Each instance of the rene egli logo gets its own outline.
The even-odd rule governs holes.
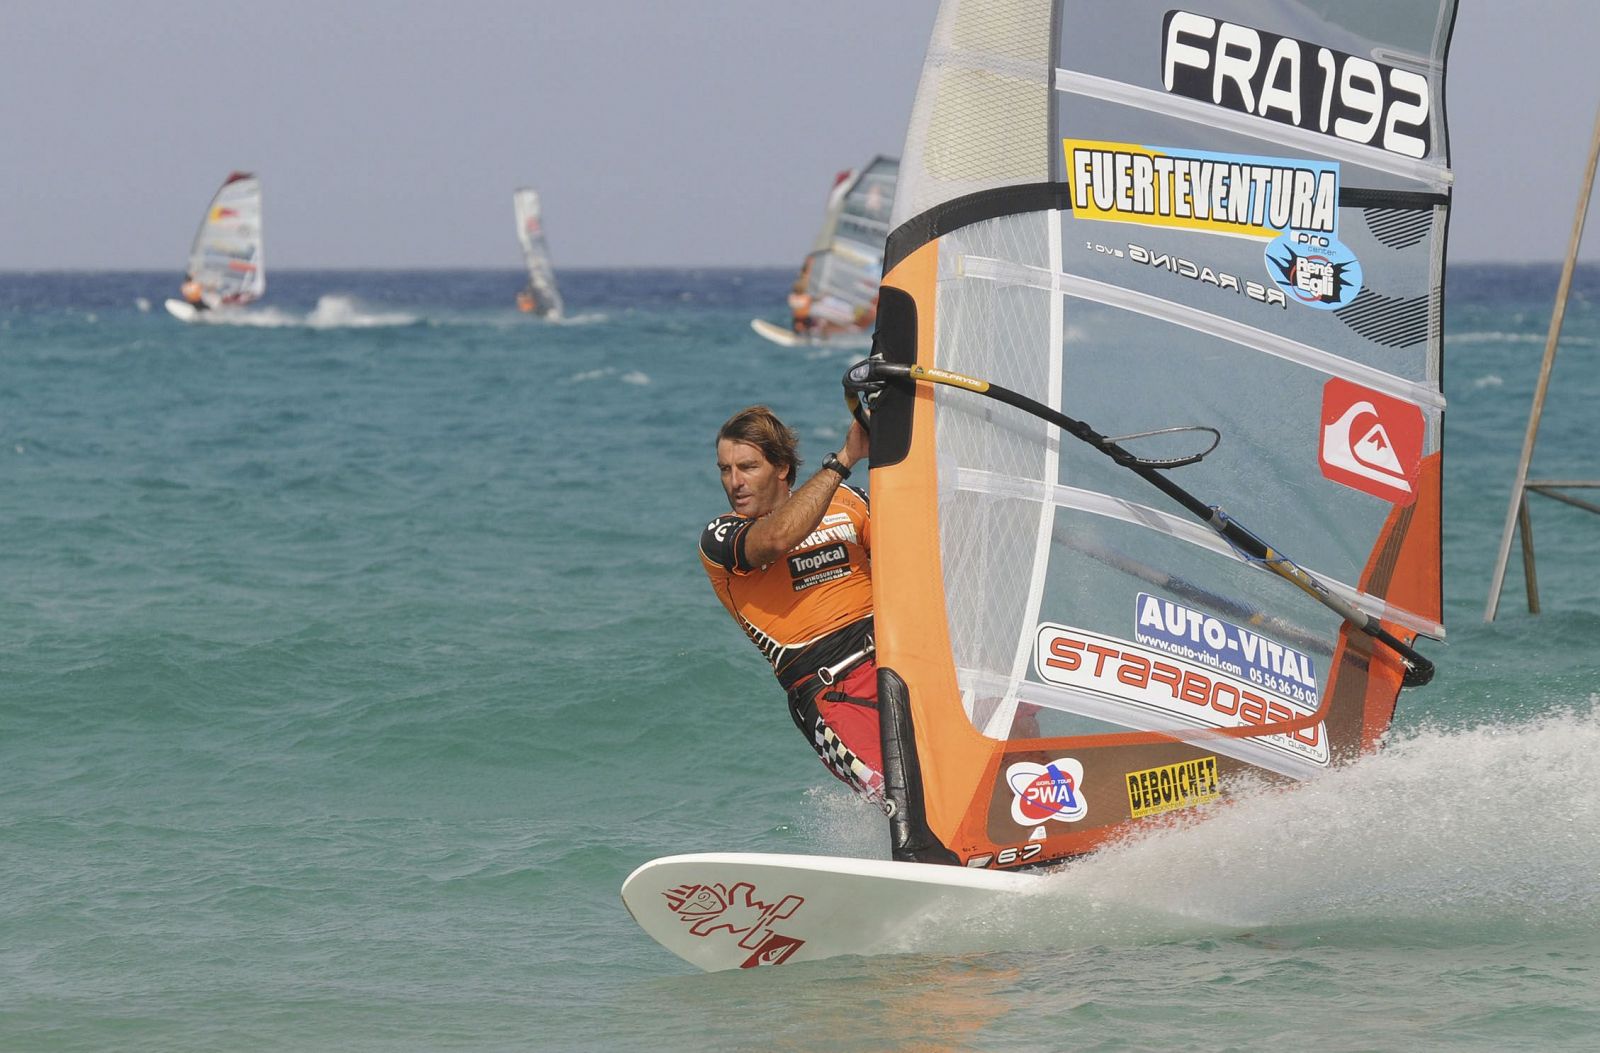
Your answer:
[[[1325,385],[1322,408],[1319,461],[1324,477],[1404,507],[1416,499],[1416,482],[1420,469],[1425,431],[1423,412],[1417,405],[1335,377]]]

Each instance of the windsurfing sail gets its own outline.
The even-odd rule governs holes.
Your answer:
[[[824,222],[796,280],[790,299],[795,334],[817,341],[847,342],[852,337],[866,341],[875,322],[878,290],[899,168],[899,159],[879,155],[860,168],[843,172],[830,192]]]
[[[514,209],[518,234],[528,273],[528,282],[517,298],[519,309],[545,317],[560,318],[563,306],[556,284],[548,247],[542,225],[542,215],[539,195],[534,189],[523,187],[514,192]]]
[[[209,308],[244,305],[257,300],[264,293],[266,281],[262,241],[262,209],[260,180],[252,173],[232,172],[214,196],[196,233],[189,256],[185,298]]]
[[[1305,779],[1374,747],[1390,722],[1402,684],[1423,681],[1432,668],[1411,646],[1419,634],[1441,639],[1442,288],[1450,183],[1443,91],[1455,0],[1396,0],[1383,4],[943,0],[902,155],[870,368],[881,386],[870,411],[875,610],[885,757],[895,858],[984,868],[1041,864],[1089,851],[1122,832],[1253,783]]]

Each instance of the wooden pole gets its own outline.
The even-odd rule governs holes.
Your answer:
[[[1586,172],[1583,180],[1568,249],[1556,297],[1543,358],[1513,489],[1511,495],[1484,617],[1485,622],[1493,622],[1497,613],[1513,535],[1525,497],[1525,489],[1537,434],[1585,223],[1587,210],[1595,179],[1597,163],[1600,158],[1600,110],[1597,110]]]

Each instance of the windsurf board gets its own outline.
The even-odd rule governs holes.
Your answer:
[[[1015,904],[1017,898],[1039,887],[1039,875],[907,862],[822,856],[744,853],[709,853],[662,857],[638,867],[621,886],[624,903],[645,932],[683,959],[709,972],[852,955],[923,952],[954,953],[985,949],[984,932],[995,911]]]
[[[177,319],[187,322],[192,322],[196,320],[200,312],[194,305],[182,300],[169,298],[164,301],[166,310]]]

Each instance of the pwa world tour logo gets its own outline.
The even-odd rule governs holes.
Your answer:
[[[1084,773],[1082,763],[1073,758],[1061,758],[1044,765],[1026,761],[1013,763],[1007,768],[1006,782],[1013,796],[1011,815],[1019,825],[1033,826],[1049,820],[1071,823],[1080,821],[1086,816],[1088,804],[1082,790]]]

